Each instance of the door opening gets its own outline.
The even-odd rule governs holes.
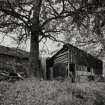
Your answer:
[[[72,82],[75,82],[75,64],[70,64],[70,69]]]

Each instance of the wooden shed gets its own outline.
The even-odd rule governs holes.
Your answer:
[[[26,74],[27,74],[28,68],[29,56],[29,52],[24,51],[19,49],[7,47],[0,45],[0,73],[3,72],[12,72],[10,71],[14,72],[12,71],[18,72],[22,72]]]
[[[47,75],[49,80],[49,77],[50,79],[49,74],[52,69],[50,68],[53,68],[53,78],[60,77],[58,76],[63,76],[63,78],[69,77],[72,78],[72,81],[81,81],[85,80],[94,79],[95,76],[99,76],[102,75],[103,68],[103,64],[102,61],[96,58],[82,50],[78,49],[78,48],[73,46],[69,44],[65,44],[61,50],[60,50],[53,56],[49,59],[47,61]]]

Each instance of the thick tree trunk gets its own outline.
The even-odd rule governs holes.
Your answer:
[[[40,76],[41,72],[39,68],[39,39],[40,31],[39,33],[40,28],[39,17],[41,4],[41,0],[35,0],[33,8],[33,17],[32,21],[31,34],[31,40],[30,55],[30,63],[29,61],[30,65],[30,76],[34,76],[38,78],[40,78],[41,74]]]
[[[34,76],[39,78],[40,76],[39,63],[39,48],[38,37],[38,33],[31,33],[31,42],[30,55],[30,76]]]

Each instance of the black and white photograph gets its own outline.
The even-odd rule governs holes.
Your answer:
[[[0,0],[0,105],[105,105],[105,0]]]

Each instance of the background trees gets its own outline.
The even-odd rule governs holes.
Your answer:
[[[19,44],[24,41],[26,41],[27,38],[31,38],[30,58],[30,75],[33,75],[37,77],[40,77],[39,63],[39,42],[44,39],[48,38],[52,40],[57,41],[59,40],[57,40],[58,35],[67,35],[67,33],[71,35],[72,30],[78,30],[75,32],[79,32],[80,35],[83,35],[84,32],[88,34],[84,34],[84,36],[86,35],[90,36],[93,35],[93,37],[89,38],[89,37],[83,42],[90,42],[88,41],[94,42],[98,42],[102,45],[102,49],[105,49],[104,29],[105,23],[105,1],[103,0],[10,0],[3,0],[5,1],[0,1],[0,32],[3,34],[14,33],[17,35],[17,39],[19,43]],[[63,42],[61,41],[59,41],[59,42]]]

